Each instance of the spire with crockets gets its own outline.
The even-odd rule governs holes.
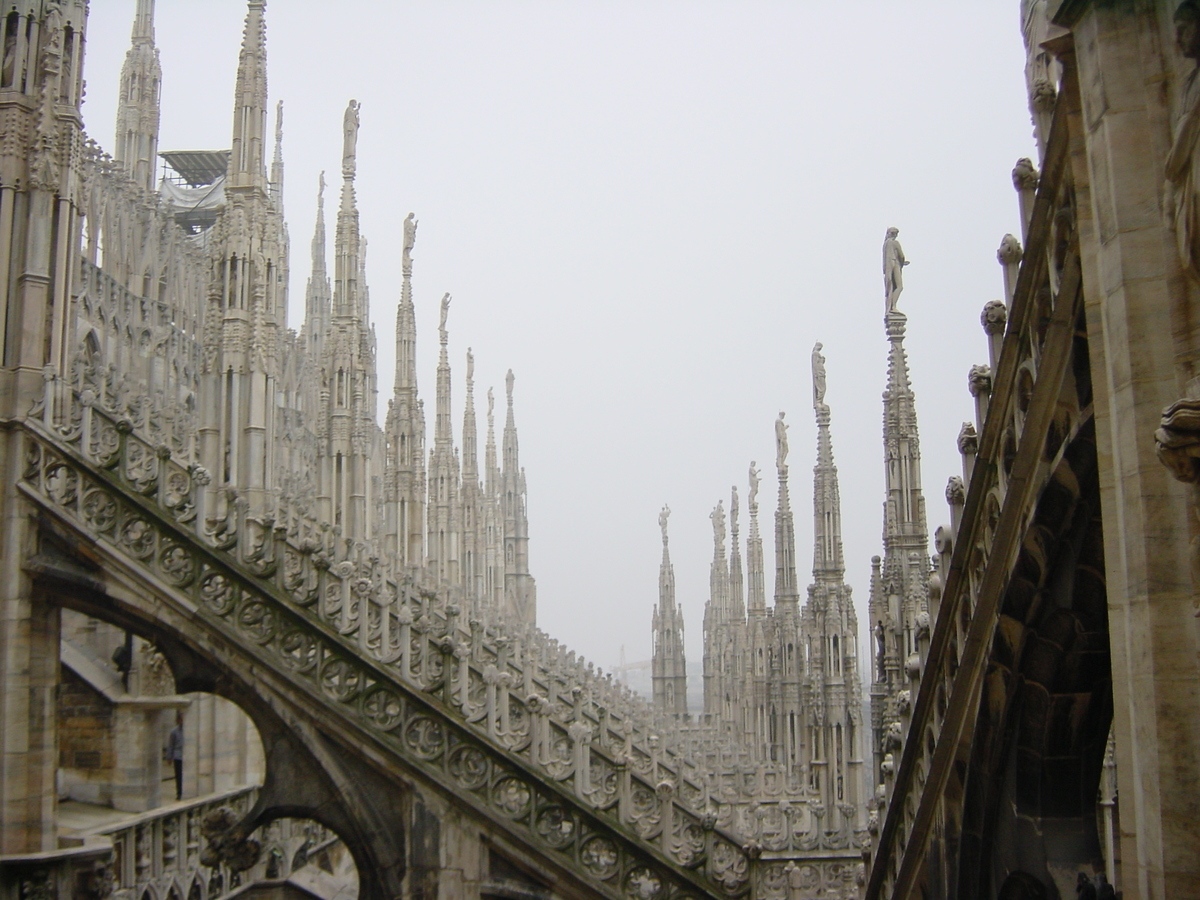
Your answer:
[[[129,49],[121,71],[116,130],[113,155],[133,181],[147,191],[154,188],[160,118],[160,104],[162,75],[159,52],[155,44],[154,25],[154,0],[138,0]]]
[[[887,385],[883,396],[884,408],[885,503],[884,507],[883,556],[877,576],[873,574],[869,609],[870,613],[872,677],[871,697],[875,777],[883,760],[883,741],[888,726],[899,718],[899,694],[910,687],[903,675],[906,659],[917,651],[918,617],[928,612],[928,581],[930,569],[925,504],[921,487],[920,453],[914,391],[911,386],[904,342],[907,318],[891,304],[883,319],[889,344]],[[890,228],[887,240],[897,243]],[[892,255],[903,259],[903,252],[897,249]],[[885,276],[888,262],[885,243]]]

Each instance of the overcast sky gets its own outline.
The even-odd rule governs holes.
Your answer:
[[[513,368],[521,455],[528,477],[531,568],[538,581],[538,624],[603,667],[649,658],[660,552],[657,512],[669,502],[671,548],[690,661],[699,661],[713,543],[709,512],[737,484],[745,506],[747,468],[756,459],[764,474],[760,500],[769,596],[773,585],[774,419],[782,408],[791,424],[789,460],[800,585],[811,579],[813,424],[809,357],[815,340],[825,345],[835,455],[840,475],[846,564],[864,635],[871,555],[881,553],[883,483],[881,397],[887,371],[880,250],[886,227],[896,225],[909,260],[900,307],[909,316],[907,347],[917,399],[930,530],[949,520],[943,493],[948,476],[961,472],[955,436],[973,412],[966,371],[988,357],[978,313],[1003,290],[995,249],[1020,224],[1009,172],[1017,158],[1034,154],[1025,96],[1018,0],[803,2],[607,0],[603,2],[363,2],[335,6],[303,0],[272,0],[267,9],[270,95],[285,104],[286,213],[291,236],[291,327],[300,327],[319,172],[325,170],[336,202],[345,104],[352,97],[362,102],[357,188],[379,352],[381,401],[391,396],[402,218],[413,210],[421,223],[413,258],[421,388],[431,441],[438,299],[448,290],[456,433],[461,429],[465,352],[473,347],[482,445],[484,392],[495,386],[503,425],[503,373]],[[156,25],[164,75],[160,150],[228,148],[244,2],[159,0]],[[88,30],[84,119],[90,135],[111,149],[118,77],[133,17],[134,0],[93,0]]]

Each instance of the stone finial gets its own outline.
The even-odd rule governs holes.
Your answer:
[[[1015,189],[1019,191],[1035,191],[1038,186],[1040,175],[1029,158],[1020,158],[1012,171],[1012,180]]]
[[[975,426],[972,422],[964,422],[960,430],[957,441],[960,453],[973,455],[977,453],[978,447],[978,435]]]
[[[989,365],[973,365],[969,371],[968,380],[969,389],[973,397],[978,398],[982,395],[989,395],[992,388],[992,372]]]
[[[1010,233],[1004,235],[997,251],[997,258],[1000,263],[1004,265],[1010,265],[1019,263],[1023,256],[1023,250],[1020,241]]]
[[[668,505],[664,504],[659,516],[659,522],[663,544],[665,548],[668,543],[668,519],[671,511]]]
[[[887,229],[883,246],[883,271],[885,287],[886,312],[890,313],[895,312],[899,296],[903,289],[903,280],[902,273],[903,267],[909,264],[904,255],[903,250],[898,240],[898,228],[891,227]]]
[[[986,333],[990,336],[1003,334],[1007,321],[1007,307],[1001,300],[990,300],[984,307],[981,314],[981,323]]]
[[[962,505],[965,501],[965,488],[963,480],[960,476],[951,476],[948,481],[945,493],[947,502],[952,505]]]

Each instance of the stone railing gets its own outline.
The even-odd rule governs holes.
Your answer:
[[[155,447],[136,435],[128,421],[111,418],[86,395],[56,394],[51,377],[39,421],[31,421],[20,491],[121,564],[198,610],[198,619],[244,648],[247,658],[273,668],[432,781],[553,856],[566,857],[602,892],[624,891],[631,884],[736,897],[750,890],[751,859],[740,840],[720,830],[702,779],[646,732],[634,704],[618,710],[605,680],[594,678],[586,689],[575,682],[583,665],[535,632],[507,634],[462,622],[456,607],[417,586],[382,583],[371,560],[337,555],[331,545],[295,544],[269,521],[252,522],[234,496],[212,497],[204,471],[174,462],[167,447]]]
[[[951,478],[946,493],[952,524],[935,535],[939,564],[930,584],[930,611],[936,622],[920,634],[919,664],[909,672],[913,686],[901,705],[901,718],[889,726],[882,778],[869,828],[878,842],[863,852],[870,865],[866,897],[910,896],[963,742],[971,740],[972,714],[982,690],[1002,598],[1024,536],[1027,512],[1054,469],[1054,465],[1086,419],[1079,400],[1066,403],[1076,328],[1082,306],[1073,195],[1064,128],[1053,128],[1040,176],[1025,159],[1014,170],[1027,246],[1037,251],[1024,254],[1017,238],[1007,234],[998,251],[1007,302],[987,303],[981,318],[988,340],[989,364],[972,367],[967,381],[976,405],[976,424],[965,423],[959,437],[964,474]]]
[[[34,900],[67,897],[96,900],[140,900],[146,896],[175,900],[220,900],[240,892],[250,884],[284,880],[339,840],[336,835],[317,823],[306,820],[281,819],[256,830],[251,836],[263,847],[257,864],[243,871],[235,871],[226,864],[206,865],[202,857],[206,846],[201,830],[206,816],[224,808],[241,817],[253,807],[259,788],[251,786],[205,796],[122,818],[117,822],[77,832],[63,840],[71,846],[52,852],[0,858],[0,897],[4,900]]]
[[[122,819],[118,822],[80,833],[84,839],[99,837],[109,839],[112,847],[112,896],[117,900],[141,900],[146,889],[151,889],[151,896],[184,898],[195,896],[216,900],[257,879],[254,871],[236,872],[223,865],[209,868],[200,861],[206,844],[200,831],[204,817],[224,806],[241,816],[252,808],[257,792],[256,787],[248,787],[174,804]]]

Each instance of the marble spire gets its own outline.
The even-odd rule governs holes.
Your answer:
[[[477,605],[485,594],[484,558],[486,551],[484,537],[484,513],[480,482],[477,443],[477,425],[474,401],[474,355],[469,347],[466,356],[466,373],[465,396],[462,431],[461,482],[461,530],[462,534],[461,571],[462,583],[471,604],[476,605],[471,612],[478,615]]]
[[[730,615],[736,621],[743,621],[746,616],[742,562],[739,533],[739,499],[736,485],[731,488],[729,515],[730,536],[728,590]]]
[[[670,509],[665,505],[658,518],[662,535],[663,553],[659,577],[659,601],[653,612],[653,637],[652,680],[654,706],[667,715],[682,719],[687,717],[686,678],[686,663],[684,651],[684,624],[682,612],[675,603],[675,579],[669,553],[667,525]]]
[[[274,143],[274,152],[269,183],[270,187],[270,194],[278,212],[283,215],[284,166],[282,149],[283,133],[283,101],[279,100],[276,105]]]
[[[899,717],[898,695],[909,687],[904,672],[905,661],[917,650],[918,616],[928,612],[928,581],[930,568],[924,496],[921,487],[920,454],[914,391],[911,386],[904,343],[907,317],[893,308],[883,318],[889,346],[887,384],[883,396],[883,429],[885,462],[884,551],[878,578],[873,576],[869,609],[873,656],[871,696],[874,759],[876,776],[883,756],[883,740],[888,725]]]
[[[450,584],[458,584],[460,575],[459,540],[460,518],[459,514],[460,478],[459,462],[453,443],[453,428],[451,418],[451,372],[448,354],[448,317],[451,299],[447,292],[440,301],[439,338],[440,345],[435,388],[435,421],[433,445],[430,451],[428,471],[428,531],[427,543],[428,563],[441,580]]]
[[[536,616],[536,588],[528,566],[528,528],[525,475],[520,465],[513,399],[514,376],[511,369],[506,374],[507,414],[502,440],[501,492],[504,524],[505,568],[504,613],[511,623],[534,624]]]
[[[303,328],[306,349],[314,360],[319,360],[324,340],[328,330],[332,298],[332,288],[327,269],[326,251],[326,227],[324,213],[324,201],[325,179],[322,171],[318,182],[316,222],[311,245],[311,272],[306,286],[305,303],[305,320]]]
[[[267,103],[266,29],[264,20],[265,0],[249,0],[247,10],[236,78],[235,95],[234,122],[226,189],[267,191],[264,144],[266,137]]]
[[[779,489],[778,503],[775,515],[775,537],[776,573],[774,598],[776,609],[780,611],[794,611],[798,604],[798,595],[795,560],[794,520],[790,505],[788,485],[788,466],[786,461],[788,453],[787,426],[784,421],[785,413],[781,411],[775,424],[777,453],[776,459]]]
[[[757,494],[760,480],[759,471],[754,461],[751,461],[749,471],[748,509],[750,518],[750,528],[747,540],[747,580],[748,612],[751,617],[764,615],[766,610],[765,595],[765,575],[762,540],[759,527]]]
[[[844,574],[844,567],[840,515],[840,499],[837,472],[833,457],[830,429],[830,407],[824,403],[825,385],[824,357],[819,353],[823,346],[818,342],[813,352],[814,409],[818,431],[817,460],[814,470],[814,553],[813,570],[815,579],[840,583]]]
[[[346,116],[353,119],[353,128],[347,132],[342,167],[343,180],[335,236],[335,256],[333,302],[334,316],[351,316],[367,322],[367,313],[359,282],[361,259],[360,229],[354,182],[356,170],[355,160],[359,109],[357,102],[352,99],[347,105]]]
[[[862,766],[861,741],[862,699],[857,666],[857,641],[858,625],[850,588],[844,581],[838,479],[832,451],[830,407],[824,402],[826,386],[825,360],[818,342],[812,354],[813,403],[817,426],[817,459],[814,468],[814,540],[813,579],[802,615],[801,630],[808,650],[810,724],[824,750],[805,759],[810,766],[822,757],[827,765],[818,775],[813,783],[828,814],[827,823],[839,823],[838,830],[855,828],[862,795]],[[799,757],[805,758],[805,747]]]
[[[494,403],[494,391],[489,387],[487,394],[488,407],[487,412],[487,433],[485,445],[485,475],[486,481],[485,488],[488,495],[492,496],[498,491],[500,482],[500,473],[497,458],[497,450],[495,436]]]
[[[393,536],[397,564],[406,569],[424,564],[426,518],[425,427],[424,408],[418,394],[416,363],[416,323],[411,281],[417,225],[415,216],[411,211],[405,219],[401,261],[401,295],[397,310],[395,333],[395,368],[393,394],[385,424],[388,451],[385,490],[392,505],[389,510],[388,533]]]
[[[155,45],[154,24],[154,0],[138,0],[131,36],[131,43],[121,70],[115,141],[113,156],[133,181],[146,190],[154,189],[157,163],[157,148],[160,122],[161,68],[159,51]]]

